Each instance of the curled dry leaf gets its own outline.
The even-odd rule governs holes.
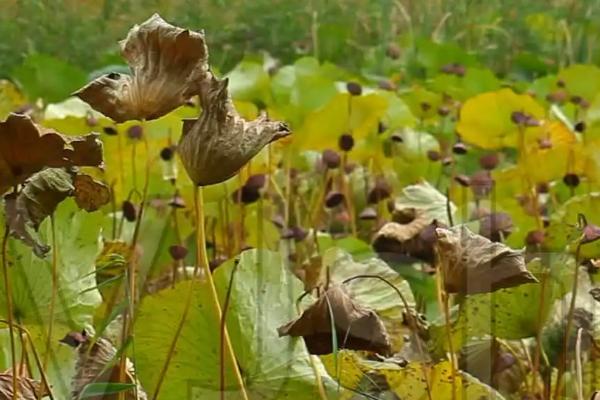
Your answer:
[[[332,285],[322,293],[317,301],[302,313],[300,317],[278,328],[279,336],[303,337],[308,349],[311,354],[328,354],[333,351],[332,340],[332,330],[331,317],[333,317],[338,346],[340,348],[369,351],[387,355],[391,349],[389,337],[382,322],[375,312],[354,302],[342,286]]]
[[[459,226],[451,228],[436,228],[439,267],[443,275],[445,290],[450,293],[472,294],[477,293],[489,293],[499,289],[512,287],[527,283],[537,282],[536,278],[526,269],[523,256],[520,251],[516,251],[501,243],[495,243],[484,237],[474,233],[464,226]]]
[[[16,399],[21,400],[37,400],[45,397],[49,394],[45,386],[40,382],[32,379],[26,376],[18,376],[17,381],[18,389]],[[13,372],[9,370],[0,374],[0,400],[12,400],[14,395],[13,388]]]
[[[120,42],[122,55],[128,63],[132,71],[132,75],[126,75],[111,73],[99,77],[75,93],[79,97],[98,111],[117,122],[123,122],[129,120],[150,120],[158,118],[182,105],[191,97],[198,94],[201,82],[208,76],[208,53],[203,32],[195,32],[168,24],[156,13],[145,22],[132,28],[126,39]]]
[[[108,186],[88,175],[84,174],[77,174],[73,180],[75,201],[80,208],[86,210],[84,211],[92,212],[97,210],[104,205],[110,203],[110,191]]]
[[[32,175],[18,194],[11,193],[4,196],[5,204],[5,214],[10,234],[34,249],[35,255],[42,257],[49,251],[50,247],[41,242],[36,233],[44,219],[51,215],[59,204],[68,197],[74,195],[78,205],[88,211],[93,211],[97,208],[92,207],[90,202],[85,199],[74,184],[81,179],[87,180],[88,175],[76,175],[75,169],[49,168]],[[95,205],[104,205],[109,199],[98,196],[91,201]],[[104,184],[94,182],[99,186]]]
[[[4,122],[0,122],[0,193],[4,193],[10,188],[22,183],[35,173],[49,167],[86,166],[101,166],[103,159],[102,144],[96,133],[83,136],[64,136],[52,130],[43,128],[35,124],[28,116],[12,113]]]
[[[213,77],[204,82],[200,95],[203,111],[199,119],[184,120],[182,136],[178,146],[178,150],[184,165],[189,176],[196,185],[203,186],[222,182],[231,177],[266,145],[290,134],[288,127],[283,123],[269,120],[264,114],[252,121],[245,121],[235,109],[227,88],[228,80],[220,80]]]
[[[77,358],[75,368],[75,373],[71,381],[72,399],[79,399],[82,392],[86,386],[91,383],[113,383],[118,382],[121,374],[120,366],[117,354],[117,350],[110,341],[102,337],[93,339],[89,337],[84,330],[82,333],[76,332],[72,332],[66,335],[61,342],[77,349]],[[125,371],[126,383],[133,383],[137,385],[137,397],[134,390],[127,391],[124,395],[124,400],[147,400],[147,395],[135,377],[135,371],[132,363],[127,358],[126,363],[127,370]],[[120,394],[107,394],[102,396],[86,397],[92,400],[117,400]]]
[[[427,216],[423,210],[412,208],[394,212],[394,221],[386,223],[375,235],[373,241],[373,246],[376,251],[382,255],[389,254],[401,254],[420,259],[424,261],[432,263],[434,258],[433,248],[435,240],[434,232],[436,225],[431,223],[431,218]]]

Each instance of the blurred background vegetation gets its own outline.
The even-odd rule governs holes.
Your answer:
[[[157,11],[171,23],[195,29],[205,29],[208,34],[213,67],[225,72],[249,54],[257,54],[264,50],[283,63],[288,63],[302,55],[313,55],[356,72],[377,73],[391,46],[393,51],[410,51],[420,39],[426,38],[435,42],[451,42],[468,51],[477,52],[477,59],[503,76],[520,69],[541,75],[564,65],[577,62],[600,63],[600,44],[596,39],[600,33],[600,0],[276,0],[0,0],[0,78],[33,73],[27,59],[34,54],[49,56],[48,63],[54,63],[56,59],[68,64],[59,66],[76,75],[83,71],[87,74],[108,65],[124,64],[118,55],[117,41],[123,38],[134,23],[141,22]]]

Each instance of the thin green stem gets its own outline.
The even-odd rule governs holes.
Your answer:
[[[9,227],[5,225],[5,231],[2,242],[2,263],[3,275],[5,286],[5,297],[7,312],[7,318],[9,331],[11,355],[12,377],[12,382],[13,390],[12,399],[16,400],[20,397],[18,393],[19,388],[18,383],[18,372],[17,368],[15,344],[14,331],[13,309],[12,296],[12,292],[9,274],[8,271],[7,252],[7,248],[9,233]]]

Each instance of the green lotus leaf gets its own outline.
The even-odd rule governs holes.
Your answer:
[[[588,101],[592,101],[596,96],[600,90],[600,68],[594,65],[575,64],[562,70],[558,74],[558,79],[563,81],[565,85],[565,88],[571,96],[579,96]]]
[[[228,87],[233,98],[237,100],[252,102],[265,105],[271,103],[270,78],[268,74],[261,63],[249,60],[242,60],[233,70],[228,73],[225,77],[229,79],[229,83]]]

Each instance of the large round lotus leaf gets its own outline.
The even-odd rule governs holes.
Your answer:
[[[431,91],[419,86],[413,86],[411,90],[404,94],[402,98],[410,108],[414,116],[422,120],[438,117],[437,111],[439,106],[442,104],[443,100],[441,94]]]
[[[269,74],[265,70],[262,63],[249,60],[244,60],[238,64],[235,68],[226,75],[229,80],[228,87],[233,98],[237,100],[267,104],[271,103],[270,80]]]
[[[456,128],[464,141],[486,149],[498,149],[504,147],[517,147],[519,142],[519,127],[511,120],[512,112],[522,112],[532,116],[539,120],[545,116],[545,109],[540,105],[529,95],[519,95],[508,89],[502,89],[498,91],[484,93],[471,98],[465,102],[461,110],[460,119]],[[536,127],[524,128],[526,141],[540,136],[540,128]]]
[[[481,93],[500,89],[500,82],[491,70],[480,68],[468,68],[464,76],[460,77],[455,75],[447,74],[438,74],[434,79],[432,83],[432,88],[441,93],[446,93],[456,99],[462,101]]]
[[[404,368],[391,368],[380,371],[385,378],[390,388],[401,400],[423,400],[431,398],[437,400],[468,399],[489,399],[502,400],[503,396],[490,387],[484,384],[475,378],[463,372],[459,372],[453,378],[451,365],[447,360],[431,366],[420,363],[410,363]]]
[[[295,130],[295,144],[303,149],[314,149],[337,148],[339,136],[344,133],[351,132],[356,140],[364,139],[369,133],[376,131],[379,122],[385,114],[388,107],[386,98],[375,93],[364,95],[359,97],[351,96],[347,93],[338,93],[323,107],[307,115],[301,127]]]
[[[565,250],[568,245],[571,251],[575,251],[576,241],[581,232],[576,229],[579,214],[583,214],[589,223],[600,225],[600,218],[598,211],[600,204],[600,193],[595,192],[573,197],[561,205],[558,209],[551,217],[550,227],[547,230],[545,245],[549,250],[560,252]],[[595,258],[600,257],[600,241],[596,241],[581,246],[581,258]]]
[[[3,120],[7,117],[9,113],[14,111],[25,104],[26,100],[22,93],[18,89],[13,83],[7,80],[0,79],[0,120]]]
[[[452,64],[459,64],[465,66],[473,66],[478,63],[475,56],[466,52],[465,49],[454,43],[439,43],[426,39],[419,39],[416,44],[415,51],[413,56],[416,60],[417,64],[427,71],[428,76],[432,76],[438,74],[445,65]]]
[[[31,54],[24,60],[23,64],[17,67],[13,70],[11,75],[17,79],[30,101],[33,102],[40,98],[44,99],[47,102],[54,102],[61,101],[69,96],[76,90],[86,84],[87,80],[86,74],[82,70],[59,59],[43,54]]]
[[[403,185],[407,185],[416,183],[426,179],[430,181],[434,181],[439,177],[441,165],[439,162],[433,162],[427,158],[427,151],[439,151],[440,146],[437,140],[433,136],[426,132],[407,129],[401,133],[402,143],[395,144],[393,149],[394,153],[393,163],[394,169],[397,172],[398,178]]]
[[[563,81],[565,85],[565,88],[571,96],[580,96],[588,101],[592,101],[600,90],[600,68],[594,65],[588,65],[576,64],[562,70],[558,73],[558,79]]]
[[[234,277],[229,308],[227,314],[227,325],[250,398],[255,399],[313,399],[318,395],[314,375],[305,346],[301,338],[278,337],[277,328],[298,316],[294,302],[302,292],[302,284],[290,273],[280,255],[267,251],[252,250],[241,253]],[[209,288],[206,283],[195,282],[192,306],[180,337],[161,391],[161,398],[186,398],[219,399],[219,322],[211,305]],[[153,393],[162,366],[181,316],[191,283],[187,281],[143,299],[136,323],[136,364],[142,384],[149,393]],[[224,302],[230,277],[236,261],[231,260],[217,269],[214,279],[220,298]],[[226,363],[227,399],[239,399],[230,364]],[[317,359],[317,367],[326,387],[333,388],[334,384]]]
[[[57,261],[58,285],[54,311],[54,320],[77,329],[91,321],[94,309],[100,304],[101,300],[94,277],[95,259],[99,251],[99,235],[102,219],[102,213],[88,213],[78,210],[73,200],[67,199],[54,212],[56,239],[56,244],[51,251],[57,251]],[[10,266],[9,273],[12,284],[14,317],[25,325],[47,325],[50,318],[50,304],[52,296],[52,255],[42,259],[34,255],[31,248],[16,240],[9,238],[8,253]],[[48,217],[40,226],[40,237],[46,243],[52,244],[52,231],[50,219]],[[0,315],[7,315],[4,290],[4,282],[0,278]]]

